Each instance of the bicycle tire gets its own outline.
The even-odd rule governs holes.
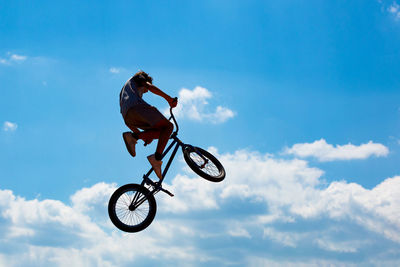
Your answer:
[[[223,166],[216,157],[207,151],[201,148],[188,145],[183,148],[183,152],[184,158],[189,167],[197,174],[203,178],[210,181],[215,182],[221,182],[225,177],[225,170]],[[208,162],[204,162],[203,158],[198,154],[200,153]]]
[[[118,188],[112,195],[109,201],[108,208],[109,217],[113,224],[120,230],[131,233],[141,231],[148,227],[152,222],[156,213],[157,207],[155,199],[148,189],[138,184],[127,184]],[[138,200],[134,202],[139,203],[139,200],[144,201],[135,209],[131,211],[129,207],[136,195]]]

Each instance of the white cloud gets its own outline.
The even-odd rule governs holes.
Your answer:
[[[212,183],[198,177],[186,167],[164,186],[176,194],[173,198],[161,193],[157,195],[157,215],[151,226],[141,233],[127,234],[119,231],[110,223],[107,213],[107,202],[115,188],[114,184],[100,183],[79,190],[70,197],[70,205],[54,199],[28,200],[15,195],[11,190],[0,190],[0,265],[9,266],[31,265],[38,266],[130,266],[133,262],[137,265],[220,266],[232,264],[247,266],[255,266],[266,263],[277,266],[294,265],[350,265],[356,261],[359,265],[373,265],[380,262],[397,266],[400,246],[400,175],[386,179],[372,189],[367,189],[358,184],[344,181],[334,181],[330,183],[323,181],[323,170],[310,166],[307,161],[298,159],[283,159],[271,154],[262,154],[255,151],[241,150],[231,153],[219,154],[215,148],[211,148],[212,153],[218,157],[226,168],[227,176],[222,183]]]
[[[178,106],[174,109],[174,113],[177,118],[187,118],[191,120],[200,121],[205,121],[210,122],[215,124],[222,123],[235,116],[235,112],[228,108],[227,107],[217,106],[214,111],[208,109],[209,101],[212,97],[212,93],[205,88],[198,86],[191,90],[184,88],[180,90],[178,98]],[[169,114],[168,109],[164,111],[165,114]]]
[[[319,267],[321,266],[326,267],[330,266],[353,267],[358,267],[362,265],[350,262],[343,263],[343,261],[331,259],[331,260],[307,259],[302,258],[293,260],[294,259],[286,258],[280,259],[264,258],[255,256],[251,257],[251,256],[247,258],[247,262],[246,266],[256,267],[257,266],[280,267],[287,267],[285,266],[294,267]],[[382,263],[377,265],[383,266]]]
[[[3,130],[6,131],[12,132],[16,130],[18,126],[17,124],[12,122],[6,121],[3,124]]]
[[[117,74],[121,72],[121,69],[120,68],[112,67],[108,70],[112,73],[115,74]]]
[[[210,116],[210,120],[215,123],[220,123],[224,122],[229,119],[234,117],[235,115],[235,113],[231,110],[228,108],[223,107],[218,105],[214,114]]]
[[[118,231],[109,221],[106,209],[109,197],[115,189],[114,185],[100,183],[88,188],[83,188],[71,196],[72,206],[68,205],[56,200],[47,199],[43,200],[29,200],[16,196],[9,190],[0,190],[0,266],[7,266],[112,266],[131,266],[133,261],[152,259],[171,264],[176,261],[193,262],[207,259],[206,254],[197,253],[196,248],[189,245],[179,243],[175,235],[191,236],[192,228],[178,225],[172,221],[157,221],[153,222],[154,227],[146,232],[134,234],[128,234]]]
[[[361,247],[367,244],[361,244],[358,242],[348,241],[344,242],[340,242],[328,240],[324,238],[319,238],[315,240],[315,242],[318,246],[327,251],[339,252],[350,253],[356,253],[359,247]]]
[[[15,54],[11,54],[10,56],[10,60],[12,61],[21,62],[26,60],[27,58],[27,56],[19,55]]]
[[[178,213],[187,212],[193,210],[214,210],[219,209],[215,195],[216,185],[206,181],[204,179],[196,177],[197,178],[192,178],[186,175],[179,174],[172,180],[172,185],[168,185],[169,189],[174,192],[175,196],[173,199],[165,195],[161,196],[163,200],[161,205],[163,210],[174,213]]]
[[[268,228],[264,228],[263,234],[263,238],[268,238],[285,246],[292,247],[296,248],[298,240],[300,239],[300,235],[295,233],[285,232],[281,232],[277,231],[271,227],[266,227]]]
[[[7,65],[9,65],[13,63],[20,63],[26,60],[27,58],[27,56],[15,54],[13,54],[10,52],[7,53],[7,58],[0,58],[0,64]]]
[[[248,231],[239,225],[229,225],[228,233],[230,236],[237,237],[251,238],[251,236]]]
[[[389,7],[388,9],[389,13],[393,14],[396,18],[396,19],[400,19],[400,5],[395,1],[393,1],[393,2]]]
[[[178,213],[192,212],[196,210],[222,210],[221,205],[236,199],[251,203],[263,203],[268,206],[268,212],[259,214],[241,221],[240,228],[251,235],[250,229],[258,225],[290,224],[294,225],[299,221],[310,221],[323,220],[334,221],[341,224],[340,230],[328,231],[328,237],[322,238],[320,233],[313,233],[301,234],[294,232],[279,231],[271,227],[264,227],[264,237],[289,247],[297,247],[302,240],[311,238],[316,246],[320,249],[345,253],[355,253],[364,246],[368,246],[374,239],[364,240],[353,240],[349,237],[342,240],[334,240],[338,233],[347,231],[347,227],[354,228],[356,224],[359,229],[377,234],[384,239],[400,244],[400,197],[397,193],[400,189],[400,176],[388,178],[371,190],[366,189],[360,185],[343,181],[335,181],[325,186],[322,180],[323,171],[317,168],[309,167],[306,161],[296,159],[290,160],[283,160],[270,155],[263,155],[256,152],[242,150],[231,154],[217,155],[221,160],[227,171],[227,180],[217,184],[210,184],[198,178],[189,178],[189,176],[177,176],[170,187],[177,195],[173,198],[166,198],[162,200],[161,209],[169,212]]]
[[[399,5],[397,0],[377,0],[379,4],[380,4],[382,8],[380,9],[384,12],[387,12],[393,16],[396,20],[400,19],[400,5]]]
[[[370,141],[368,143],[357,146],[352,144],[342,145],[336,145],[335,147],[332,145],[327,143],[323,138],[312,143],[306,143],[296,144],[291,147],[285,149],[284,153],[294,155],[300,157],[314,157],[321,161],[347,160],[358,159],[365,159],[371,156],[381,157],[383,156],[387,156],[389,152],[388,148],[381,144]]]

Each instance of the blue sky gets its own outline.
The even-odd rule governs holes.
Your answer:
[[[0,1],[0,235],[0,265],[9,266],[115,266],[140,265],[219,266],[223,265],[254,266],[302,264],[306,266],[336,265],[397,266],[400,252],[400,169],[400,79],[400,6],[398,1],[372,0],[364,1],[122,1]],[[145,156],[153,152],[155,144],[145,148],[138,145],[138,156],[133,160],[125,149],[120,133],[126,130],[119,112],[118,95],[122,85],[140,68],[154,76],[154,83],[169,94],[180,98],[178,117],[183,141],[209,149],[219,157],[225,166],[228,175],[223,183],[215,184],[202,180],[188,170],[180,156],[165,181],[176,197],[157,196],[158,212],[153,224],[142,233],[131,235],[123,234],[109,222],[106,207],[110,195],[117,186],[133,182],[139,183],[142,175],[149,167]],[[146,94],[145,99],[163,110],[167,107],[165,100]]]

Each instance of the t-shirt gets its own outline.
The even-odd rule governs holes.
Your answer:
[[[125,117],[129,109],[136,105],[141,104],[148,104],[143,100],[142,96],[144,92],[137,88],[136,87],[131,77],[125,84],[122,89],[120,93],[120,112],[122,113],[123,117]]]

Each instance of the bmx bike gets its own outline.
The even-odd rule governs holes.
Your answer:
[[[225,177],[225,170],[221,163],[210,153],[204,149],[183,143],[177,136],[178,135],[179,127],[172,112],[172,107],[170,111],[171,116],[169,120],[173,119],[176,129],[169,138],[173,140],[162,155],[163,159],[173,147],[174,148],[165,167],[162,174],[162,178],[156,183],[148,177],[153,171],[152,167],[143,177],[143,181],[139,184],[127,184],[120,187],[113,193],[109,201],[108,208],[108,213],[111,221],[117,228],[123,231],[132,233],[141,231],[148,227],[152,222],[156,214],[157,206],[154,195],[161,191],[172,197],[172,193],[162,187],[162,183],[175,156],[179,147],[182,148],[184,159],[190,168],[197,174],[203,178],[213,182],[221,182]]]

